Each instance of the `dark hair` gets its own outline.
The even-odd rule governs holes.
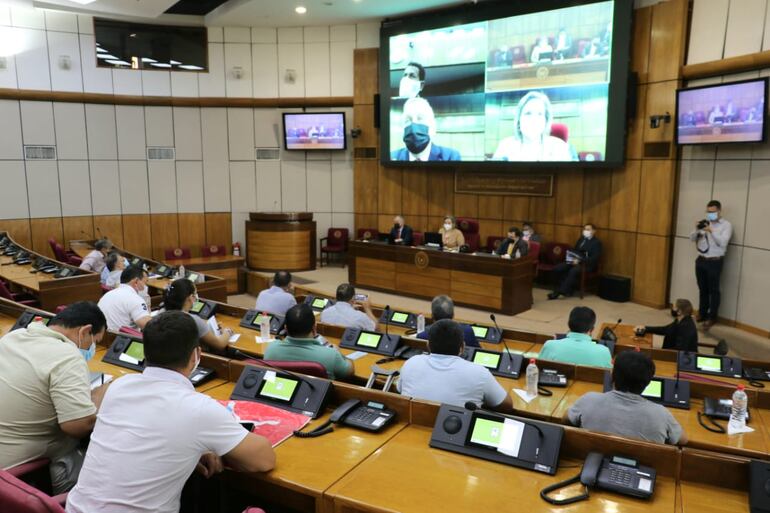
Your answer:
[[[355,294],[355,288],[350,283],[344,283],[339,285],[336,291],[336,300],[339,301],[347,302],[351,300]]]
[[[533,223],[530,221],[524,221],[522,224],[522,226],[529,226],[530,228],[534,228]]]
[[[98,240],[94,243],[94,247],[95,249],[100,251],[104,249],[109,249],[113,247],[113,246],[112,242],[105,238],[103,238]]]
[[[592,230],[596,230],[597,229],[596,225],[590,222],[586,222],[588,223],[584,223],[583,227],[590,226]]]
[[[142,279],[146,273],[143,267],[131,265],[125,268],[121,274],[120,281],[121,285],[122,284],[128,283],[134,279]]]
[[[412,61],[407,64],[407,67],[410,66],[416,67],[418,70],[418,74],[420,81],[425,81],[426,77],[426,72],[424,66],[419,63]]]
[[[88,325],[92,326],[91,333],[94,334],[100,333],[106,329],[106,319],[103,313],[96,303],[88,301],[80,301],[71,304],[54,316],[48,324],[49,326],[53,326],[57,325],[66,328],[78,328]]]
[[[615,357],[613,369],[613,381],[615,390],[622,392],[628,392],[636,394],[641,394],[648,385],[655,374],[655,365],[652,359],[645,353],[634,351],[624,351]]]
[[[290,272],[286,271],[279,271],[274,274],[273,282],[275,286],[283,288],[289,285],[292,280],[292,276]]]
[[[519,228],[515,227],[511,227],[508,229],[508,233],[514,233],[514,234],[517,238],[521,238],[522,236],[522,232]]]
[[[692,304],[688,299],[684,299],[680,298],[675,301],[675,309],[681,312],[682,315],[687,316],[691,316],[693,313],[693,308]]]
[[[181,278],[176,280],[175,280],[168,286],[164,292],[163,305],[166,311],[177,310],[181,310],[187,298],[195,293],[196,288],[192,281],[186,278]]]
[[[199,346],[199,337],[196,323],[189,314],[178,311],[166,311],[152,318],[143,329],[143,337],[144,349],[147,365],[172,369],[182,369],[188,364],[190,356],[195,348]]]
[[[431,303],[431,309],[432,319],[436,321],[444,319],[452,319],[454,316],[454,304],[452,299],[446,295],[441,295],[434,297]]]
[[[455,321],[448,319],[443,319],[431,324],[429,331],[429,341],[428,343],[431,354],[436,354],[451,355],[458,356],[464,341],[464,335],[461,326]]]
[[[290,308],[286,313],[285,322],[288,335],[294,337],[300,337],[305,336],[311,333],[315,324],[315,316],[311,307],[303,302]]]
[[[579,306],[572,309],[569,316],[568,325],[570,331],[578,333],[587,333],[594,328],[596,320],[596,314],[591,308],[583,306]]]
[[[721,202],[717,200],[712,200],[707,203],[707,208],[710,207],[715,207],[719,210],[721,210],[722,206],[721,207]]]
[[[117,252],[110,252],[104,259],[105,265],[110,272],[115,270],[115,268],[119,260],[120,256]]]

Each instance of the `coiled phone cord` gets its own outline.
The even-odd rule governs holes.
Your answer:
[[[548,496],[548,494],[554,491],[568,486],[580,482],[581,474],[579,473],[573,477],[561,482],[556,483],[545,488],[540,491],[540,497],[547,502],[554,505],[566,505],[588,499],[589,495],[588,487],[585,487],[584,493],[571,497],[563,499],[556,499]]]

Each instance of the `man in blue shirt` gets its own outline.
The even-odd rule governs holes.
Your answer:
[[[579,365],[612,368],[612,358],[608,348],[593,341],[591,335],[596,323],[596,316],[594,311],[588,307],[578,306],[571,311],[568,323],[570,331],[564,339],[547,341],[537,358],[541,360],[555,361]]]
[[[368,298],[357,300],[355,299],[355,289],[350,283],[345,283],[338,286],[336,293],[336,304],[327,308],[321,313],[320,321],[325,324],[329,324],[372,331],[376,328],[377,320],[372,311]],[[356,309],[357,305],[361,310]]]
[[[286,312],[292,307],[297,304],[294,296],[291,292],[292,289],[291,284],[292,277],[290,273],[286,271],[279,271],[275,273],[273,280],[273,285],[268,289],[261,291],[257,299],[255,308],[261,312],[265,312],[281,316],[285,316]]]
[[[454,314],[454,305],[453,300],[448,296],[444,295],[440,295],[433,298],[431,305],[432,319],[434,323],[440,320],[445,319],[453,320]],[[472,347],[479,347],[480,345],[470,325],[462,323],[460,325],[463,333],[464,345]],[[429,333],[432,325],[422,332],[416,335],[418,339],[429,340]]]

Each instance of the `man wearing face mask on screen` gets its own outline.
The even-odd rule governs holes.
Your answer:
[[[425,99],[417,97],[406,101],[403,108],[403,118],[404,132],[403,139],[405,147],[391,153],[391,160],[398,161],[460,161],[461,157],[457,150],[437,145],[433,141],[436,135],[436,122],[433,109]]]
[[[411,99],[420,96],[425,84],[426,73],[424,68],[421,64],[414,62],[410,62],[405,68],[401,79],[399,83],[399,97]]]
[[[690,240],[696,243],[698,254],[696,261],[696,277],[699,290],[699,304],[698,321],[703,323],[704,329],[708,329],[716,322],[721,299],[720,288],[720,280],[724,259],[732,233],[732,224],[721,217],[721,202],[714,200],[707,203],[706,218],[698,222],[695,229],[690,235]]]

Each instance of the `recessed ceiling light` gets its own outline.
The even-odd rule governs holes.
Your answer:
[[[157,60],[147,57],[143,57],[141,58],[142,62],[149,63],[153,63],[157,62]]]
[[[298,14],[304,14],[307,12],[307,8],[303,6],[298,6],[295,8],[295,12]]]
[[[98,46],[96,48],[97,53],[107,53],[109,52],[105,49]]]
[[[204,68],[199,66],[186,64],[181,64],[183,65],[179,65],[179,68],[187,70],[198,71],[203,70]]]
[[[105,60],[109,59],[113,59],[114,60],[119,58],[108,53],[101,53],[97,55],[97,58],[101,59],[105,59]]]
[[[83,5],[89,4],[95,1],[96,0],[70,0],[73,1],[75,3],[77,3]]]
[[[106,62],[114,65],[125,66],[130,66],[130,63],[127,62],[122,60],[117,60],[112,59],[104,61]]]
[[[173,65],[178,65],[182,64],[182,63],[178,61],[171,59],[173,60],[169,60],[169,63]]]
[[[153,62],[155,63],[150,63],[151,66],[161,68],[171,68],[171,64],[167,63]]]

